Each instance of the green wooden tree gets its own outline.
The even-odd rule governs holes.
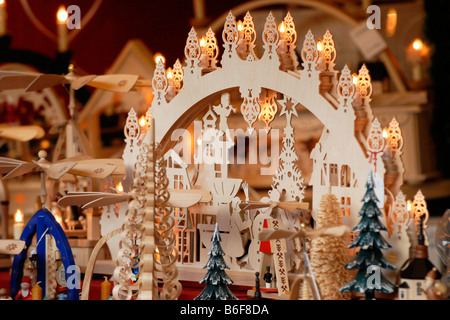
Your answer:
[[[228,285],[233,283],[233,282],[226,273],[224,269],[229,269],[223,258],[224,254],[225,254],[220,244],[221,240],[217,223],[216,223],[213,235],[211,239],[212,242],[212,246],[208,254],[211,257],[203,268],[209,270],[200,282],[200,284],[206,284],[203,290],[194,300],[238,300],[229,289]]]
[[[351,270],[358,270],[356,276],[344,286],[340,288],[340,292],[346,292],[350,291],[364,293],[368,301],[374,299],[374,290],[385,293],[393,293],[397,287],[383,276],[380,268],[394,270],[395,268],[384,256],[380,249],[387,249],[391,247],[387,241],[382,236],[379,232],[388,230],[378,219],[383,215],[377,204],[378,200],[375,194],[374,185],[373,173],[370,172],[366,186],[367,190],[362,200],[364,203],[359,213],[361,220],[353,229],[358,235],[350,245],[349,248],[360,248],[356,257],[346,264],[345,268]]]

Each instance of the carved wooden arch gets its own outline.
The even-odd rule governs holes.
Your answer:
[[[319,92],[319,80],[313,81],[304,77],[299,78],[281,70],[274,64],[269,67],[264,58],[258,61],[239,61],[224,68],[215,70],[188,83],[169,103],[163,102],[159,105],[152,106],[152,115],[155,120],[155,140],[165,152],[177,142],[171,140],[171,134],[174,129],[187,127],[211,103],[217,100],[221,93],[237,88],[265,88],[285,94],[308,109],[332,132],[343,121],[347,122],[348,117],[337,110]],[[349,137],[355,139],[352,127],[348,131]]]
[[[300,7],[303,6],[312,8],[326,13],[346,23],[352,27],[357,27],[360,23],[360,21],[356,20],[352,17],[340,9],[332,5],[320,1],[310,0],[261,0],[257,1],[250,1],[240,4],[230,10],[237,16],[243,15],[248,11],[259,9],[276,5],[296,6]],[[380,59],[386,68],[395,88],[399,92],[404,92],[408,90],[398,70],[395,66],[397,63],[389,48],[387,48],[378,55]],[[222,28],[228,12],[226,12],[209,24],[212,30],[216,31]]]

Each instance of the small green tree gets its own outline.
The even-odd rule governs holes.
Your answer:
[[[362,200],[364,203],[359,213],[362,218],[358,224],[352,229],[358,233],[358,235],[348,248],[360,248],[355,258],[346,264],[345,268],[351,270],[359,269],[356,276],[349,282],[340,288],[340,292],[344,292],[353,291],[361,293],[365,293],[367,301],[374,298],[374,290],[385,293],[393,293],[395,289],[395,285],[385,278],[381,272],[380,268],[393,270],[397,268],[390,263],[385,258],[380,249],[387,249],[391,247],[381,235],[379,231],[388,231],[378,219],[383,214],[377,205],[378,200],[375,193],[374,184],[373,173],[370,172],[366,186],[367,190]]]
[[[238,300],[229,289],[228,285],[233,283],[233,282],[226,273],[224,269],[229,269],[223,258],[224,254],[225,254],[220,245],[221,239],[217,223],[216,223],[213,235],[211,239],[212,243],[212,246],[208,254],[211,257],[203,268],[209,270],[200,282],[200,284],[206,284],[203,290],[194,300]]]

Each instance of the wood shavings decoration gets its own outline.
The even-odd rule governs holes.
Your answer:
[[[155,233],[156,247],[158,251],[159,259],[156,259],[155,264],[156,269],[162,273],[162,279],[163,285],[159,297],[155,299],[168,300],[176,300],[181,293],[182,288],[178,278],[178,270],[176,264],[178,260],[178,252],[176,249],[176,236],[173,230],[175,221],[173,215],[173,206],[169,203],[170,195],[168,188],[169,181],[166,174],[166,170],[163,164],[165,158],[161,157],[156,161],[155,170]],[[158,290],[157,282],[155,278],[155,290]]]
[[[347,247],[347,239],[343,237],[336,237],[323,235],[312,240],[310,253],[311,265],[317,282],[320,289],[322,299],[327,300],[350,300],[350,294],[346,293],[340,293],[339,289],[350,280],[350,274],[344,267],[349,259],[349,253]],[[316,219],[316,229],[338,226],[342,225],[342,215],[337,198],[334,194],[329,193],[322,196]]]
[[[128,300],[138,298],[138,294],[145,290],[145,292],[139,298],[148,299],[152,299],[153,295],[153,251],[149,254],[149,250],[154,250],[154,238],[152,246],[152,236],[145,235],[146,230],[152,230],[153,219],[149,216],[153,214],[152,208],[154,200],[152,196],[153,191],[151,182],[148,178],[147,173],[152,174],[153,160],[153,147],[143,143],[139,154],[137,160],[133,178],[132,188],[130,192],[132,199],[128,204],[126,217],[123,226],[123,230],[119,247],[118,255],[116,259],[116,267],[113,273],[114,277],[113,300]],[[146,263],[142,277],[138,277],[139,284],[143,286],[140,290],[132,285],[134,273],[134,268],[139,268],[139,273],[141,273],[141,264]],[[150,203],[150,212],[148,217],[146,211],[147,207],[146,203],[149,198]],[[142,250],[145,245],[146,251],[144,257]]]

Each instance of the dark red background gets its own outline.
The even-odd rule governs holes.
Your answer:
[[[161,52],[165,55],[167,60],[166,65],[173,65],[176,59],[184,57],[184,48],[191,25],[191,20],[194,16],[192,0],[163,0],[159,1],[129,0],[104,0],[96,14],[87,25],[81,27],[81,31],[70,44],[70,48],[73,52],[73,60],[79,68],[89,73],[98,74],[105,72],[111,65],[129,39],[137,38],[142,39],[153,53]],[[7,23],[8,33],[12,38],[11,49],[24,49],[36,52],[54,58],[57,50],[57,43],[51,40],[36,28],[25,13],[19,0],[6,0],[8,16]],[[89,0],[27,0],[34,13],[47,28],[56,34],[56,13],[60,5],[78,5],[81,10],[81,15],[86,14],[93,1]],[[222,1],[214,0],[205,0],[207,18],[213,19],[228,11],[238,4],[245,1],[233,0]]]

